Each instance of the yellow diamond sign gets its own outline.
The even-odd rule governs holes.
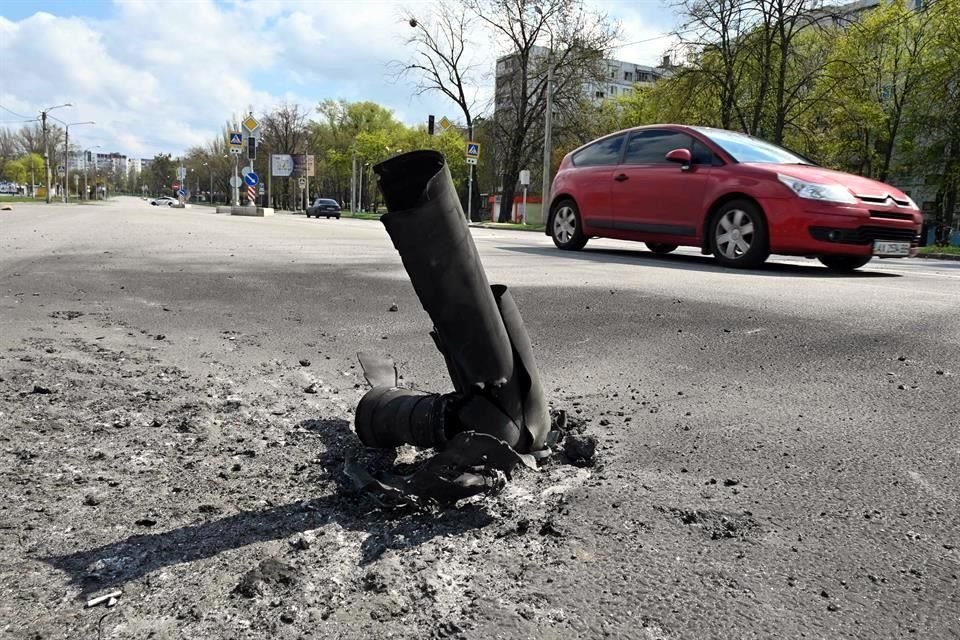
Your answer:
[[[450,120],[445,116],[444,116],[439,120],[439,125],[443,130],[447,130],[452,124]]]
[[[255,131],[259,126],[259,122],[251,115],[242,121],[242,123],[244,128],[248,131]]]

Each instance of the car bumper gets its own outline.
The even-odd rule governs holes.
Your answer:
[[[859,205],[838,205],[822,204],[798,198],[779,200],[762,204],[769,217],[771,253],[818,256],[823,255],[847,255],[868,256],[873,254],[873,243],[877,241],[910,242],[910,257],[917,255],[923,218],[918,211],[901,207],[883,207]]]

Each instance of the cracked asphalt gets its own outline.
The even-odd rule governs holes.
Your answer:
[[[760,271],[729,271],[691,250],[656,258],[640,244],[593,240],[579,253],[562,253],[542,234],[483,229],[472,230],[491,282],[508,284],[526,321],[549,400],[599,441],[599,463],[587,468],[554,465],[516,479],[501,496],[474,501],[457,511],[409,516],[382,513],[338,486],[344,454],[357,448],[351,430],[353,409],[364,390],[355,352],[383,351],[398,361],[405,383],[442,392],[451,386],[424,314],[385,231],[377,221],[309,219],[288,215],[259,219],[151,207],[137,198],[119,198],[97,206],[20,205],[0,218],[0,638],[382,638],[960,638],[960,322],[960,262],[876,260],[855,275],[834,275],[812,260],[773,257]],[[125,592],[114,608],[83,609],[85,599],[117,587]]]

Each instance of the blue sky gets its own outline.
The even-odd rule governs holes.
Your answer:
[[[439,95],[417,96],[412,81],[395,79],[388,63],[409,57],[404,41],[410,33],[404,9],[423,11],[426,0],[408,0],[402,3],[385,0],[89,0],[8,0],[0,4],[0,57],[6,69],[16,69],[0,83],[0,106],[30,116],[46,106],[70,101],[74,106],[57,113],[68,121],[96,120],[96,126],[77,129],[78,143],[138,157],[151,157],[160,151],[177,154],[218,134],[226,119],[251,107],[258,113],[284,102],[297,103],[309,109],[325,98],[377,101],[393,110],[396,116],[407,123],[423,122],[428,114],[458,116],[456,108]],[[660,0],[585,0],[621,23],[622,42],[642,42],[616,50],[616,58],[654,65],[671,40],[660,37],[671,29],[675,18]],[[474,81],[478,101],[485,104],[492,92],[491,72],[497,51],[487,34],[478,28],[470,49],[481,71]],[[0,126],[9,126],[9,112],[2,111]]]

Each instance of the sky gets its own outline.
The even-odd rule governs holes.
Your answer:
[[[370,100],[384,105],[406,124],[425,122],[428,114],[458,120],[458,108],[438,93],[418,95],[413,78],[395,78],[395,63],[410,59],[408,18],[429,7],[428,0],[107,0],[5,0],[0,3],[0,127],[17,127],[43,109],[69,102],[73,105],[49,113],[65,122],[95,121],[96,125],[71,128],[71,141],[82,148],[100,145],[99,152],[118,152],[134,158],[164,153],[180,154],[191,146],[204,144],[219,134],[227,120],[251,109],[262,114],[280,103],[298,104],[310,111],[323,99]],[[667,35],[676,24],[665,0],[585,0],[589,6],[619,22],[621,37],[613,55],[618,59],[655,66],[672,41]],[[470,37],[469,54],[477,69],[473,89],[478,103],[486,105],[492,92],[494,60],[500,52],[480,27]]]

